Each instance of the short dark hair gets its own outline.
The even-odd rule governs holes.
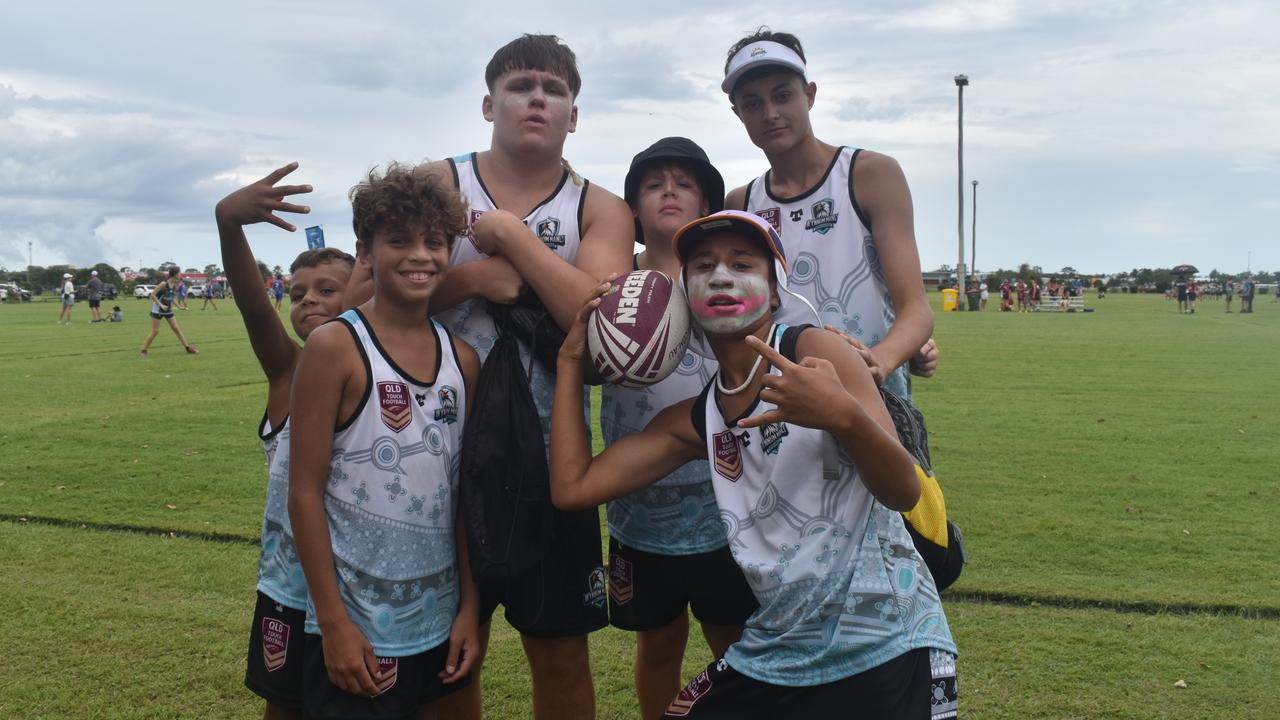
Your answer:
[[[171,267],[168,271],[168,277],[174,277],[180,274],[180,270],[175,267]]]
[[[291,275],[295,273],[300,269],[315,267],[321,264],[333,262],[340,262],[346,264],[349,270],[354,268],[355,258],[351,255],[337,248],[326,247],[318,249],[309,249],[299,254],[292,263],[289,269]]]
[[[371,243],[376,232],[385,227],[420,228],[426,232],[440,231],[451,250],[455,236],[463,234],[467,227],[467,205],[448,177],[424,164],[417,166],[393,162],[388,164],[385,172],[380,174],[377,167],[371,168],[365,179],[352,188],[349,194],[353,212],[353,229],[356,237],[367,245]]]
[[[564,79],[576,99],[581,87],[581,79],[576,64],[576,55],[558,36],[527,33],[500,48],[493,56],[486,67],[485,82],[491,94],[494,90],[497,79],[505,73],[515,70],[537,70],[551,73]]]

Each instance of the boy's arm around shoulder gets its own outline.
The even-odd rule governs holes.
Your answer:
[[[929,339],[933,329],[934,320],[921,280],[920,263],[914,228],[913,204],[909,187],[899,163],[891,156],[864,150],[859,155],[853,169],[853,186],[854,200],[867,216],[882,268],[885,284],[894,305],[896,320],[886,337],[871,350],[885,375],[917,354]]]
[[[828,431],[839,440],[857,466],[864,485],[883,504],[895,510],[910,510],[918,500],[919,486],[911,456],[899,443],[894,426],[866,364],[858,353],[837,335],[817,329],[802,332],[797,342],[796,355],[801,360],[793,363],[758,338],[748,338],[748,343],[781,371],[781,375],[765,375],[761,399],[778,407],[742,421],[740,427],[753,427],[775,422],[787,422]]]

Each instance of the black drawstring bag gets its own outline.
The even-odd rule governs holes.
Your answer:
[[[546,552],[552,528],[553,509],[550,497],[548,462],[539,417],[529,385],[529,377],[522,365],[509,307],[491,303],[490,310],[498,336],[481,369],[464,434],[459,476],[472,574],[477,582],[513,579],[537,564]]]

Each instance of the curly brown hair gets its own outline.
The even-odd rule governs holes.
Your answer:
[[[326,247],[318,249],[310,249],[302,252],[293,261],[289,269],[290,274],[296,273],[300,269],[314,267],[324,263],[335,262],[346,263],[348,270],[353,269],[356,261],[353,256],[337,248]]]
[[[463,234],[467,227],[467,204],[453,185],[450,178],[426,165],[413,165],[391,162],[381,174],[377,167],[371,168],[366,177],[349,191],[353,214],[353,229],[357,239],[369,245],[378,230],[389,227],[402,228],[420,228],[428,233],[441,232],[451,250],[455,236]]]

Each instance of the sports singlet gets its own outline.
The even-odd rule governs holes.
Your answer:
[[[808,191],[791,198],[777,198],[771,190],[768,171],[750,182],[746,192],[746,209],[764,218],[779,232],[789,256],[788,289],[806,298],[818,311],[824,323],[839,328],[869,347],[875,346],[886,337],[897,316],[887,287],[868,219],[853,199],[853,170],[860,150],[841,146],[820,182]],[[907,374],[905,367],[896,369],[883,385],[903,398],[910,398]]]
[[[687,555],[708,552],[725,546],[725,537],[710,480],[710,470],[706,459],[687,463],[653,485],[609,502],[607,508],[610,536],[631,548],[662,555]],[[672,375],[651,386],[634,389],[612,384],[603,385],[600,418],[601,431],[607,446],[622,437],[642,430],[655,415],[668,406],[697,395],[711,379],[717,367],[716,363],[688,350]]]
[[[348,614],[379,656],[408,656],[434,648],[447,640],[459,601],[455,527],[458,467],[465,408],[465,385],[450,335],[438,323],[430,323],[438,344],[435,381],[427,383],[408,376],[387,355],[359,310],[347,310],[339,318],[350,330],[366,366],[367,390],[351,421],[335,430],[325,506],[339,590]],[[306,631],[319,633],[313,605],[309,604]]]
[[[278,603],[297,610],[306,610],[308,592],[305,577],[298,555],[288,515],[288,485],[290,424],[287,416],[279,428],[271,429],[269,418],[265,411],[258,435],[262,441],[268,469],[268,479],[262,529],[257,589]]]
[[[555,191],[523,218],[524,222],[546,246],[567,263],[574,264],[581,239],[581,220],[589,183],[584,178],[579,186],[566,169]],[[453,157],[448,161],[458,189],[469,205],[468,234],[455,238],[450,262],[452,266],[489,257],[479,251],[469,236],[469,228],[481,214],[497,208],[477,170],[476,153]],[[434,316],[456,336],[472,345],[483,362],[496,339],[495,328],[484,298],[473,298]],[[544,368],[538,362],[529,363],[529,348],[521,341],[520,350],[522,363],[533,368],[530,386],[542,425],[545,440],[549,440],[550,417],[555,383],[554,368]]]
[[[825,431],[780,422],[744,430],[723,416],[713,384],[709,384],[694,411],[694,424],[703,434],[712,463],[712,481],[731,550],[761,606],[748,620],[741,640],[731,645],[725,656],[731,667],[756,680],[783,686],[812,686],[853,676],[920,646],[956,652],[932,577],[914,547],[900,514],[878,503],[861,482],[858,471],[837,439]],[[763,414],[777,406],[758,399],[741,417]],[[795,353],[782,347],[783,326],[776,326],[771,344],[786,355]]]

